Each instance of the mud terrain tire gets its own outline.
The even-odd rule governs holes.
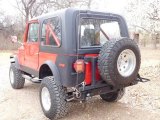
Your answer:
[[[138,72],[140,67],[141,59],[140,51],[136,42],[135,41],[128,38],[122,38],[120,39],[116,39],[107,41],[102,47],[101,51],[100,52],[98,60],[98,66],[102,79],[112,86],[116,86],[123,87],[128,86],[133,82],[134,82],[137,77]],[[123,65],[124,63],[124,67]]]
[[[22,77],[22,72],[18,69],[16,68],[14,63],[12,63],[10,67],[9,73],[9,77],[12,88],[16,89],[20,89],[24,87],[25,80],[26,79]]]
[[[66,100],[66,95],[64,89],[59,81],[55,80],[53,76],[48,76],[50,77],[46,77],[42,80],[40,88],[40,103],[43,111],[46,117],[47,117],[51,119],[58,119],[63,117],[67,114],[68,110],[68,104]],[[45,102],[42,101],[44,101],[43,98],[43,92],[42,92],[44,89],[47,90],[50,98],[49,97],[50,101],[49,99],[50,103],[50,106],[49,107],[45,107]],[[45,97],[45,94],[44,96]],[[47,98],[44,98],[45,99]]]
[[[105,94],[101,94],[100,96],[104,101],[111,102],[116,102],[121,99],[124,95],[125,91],[125,88],[124,88],[117,90],[117,91]]]

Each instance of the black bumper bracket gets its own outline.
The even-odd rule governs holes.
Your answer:
[[[144,82],[142,83],[150,81],[150,79],[141,77],[139,73],[137,76],[137,81],[140,82]]]

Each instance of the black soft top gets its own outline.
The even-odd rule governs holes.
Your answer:
[[[70,16],[77,15],[78,13],[82,13],[95,14],[108,15],[106,16],[110,15],[108,16],[113,16],[122,17],[120,15],[106,12],[103,12],[91,10],[78,9],[74,8],[65,8],[67,9],[63,9],[47,13],[48,14],[41,15],[37,17],[30,19],[33,20],[40,20],[53,17],[56,16],[63,17],[67,16],[66,17],[70,18]]]
[[[38,20],[40,24],[40,28],[42,25],[44,20],[50,18],[55,17],[59,17],[61,22],[61,30],[62,36],[61,34],[62,39],[61,43],[61,47],[54,48],[50,47],[45,47],[46,51],[49,51],[54,52],[60,54],[76,54],[95,53],[99,53],[100,49],[100,47],[96,48],[94,48],[80,49],[78,45],[80,32],[78,31],[80,30],[79,27],[80,19],[78,19],[78,17],[82,18],[82,17],[86,18],[91,17],[95,18],[114,19],[118,19],[120,28],[121,28],[121,36],[124,37],[129,37],[128,29],[125,21],[122,16],[115,14],[111,13],[103,12],[88,10],[84,10],[72,8],[66,8],[68,9],[64,9],[56,11],[51,12],[37,17],[32,19],[33,20]],[[41,29],[40,31],[40,36],[41,34]]]

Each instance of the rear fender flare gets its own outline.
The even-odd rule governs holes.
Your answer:
[[[55,79],[56,80],[60,82],[61,84],[62,82],[60,76],[60,74],[58,68],[55,63],[54,63],[51,61],[45,61],[47,62],[43,62],[45,63],[41,65],[41,66],[45,64],[48,65],[48,66],[50,69]],[[40,68],[39,71],[41,68],[40,66]],[[40,75],[39,76],[40,78]]]

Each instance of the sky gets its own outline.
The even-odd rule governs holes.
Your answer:
[[[15,0],[1,0],[0,3],[0,7],[5,14],[12,15],[16,15],[17,13],[17,9],[14,7],[13,6],[17,5],[15,4]]]
[[[100,4],[97,6],[99,6],[99,10],[102,10],[110,12],[118,13],[123,14],[126,6],[127,4],[127,0],[100,0],[102,1],[98,3]]]
[[[98,4],[98,8],[94,6],[93,5],[94,9],[98,10],[97,9],[101,11],[113,12],[115,13],[124,14],[125,8],[127,4],[128,1],[126,0],[97,0],[96,5]],[[1,0],[1,7],[3,11],[7,14],[12,15],[16,15],[17,13],[17,9],[14,7],[12,6],[16,5],[15,0]]]

